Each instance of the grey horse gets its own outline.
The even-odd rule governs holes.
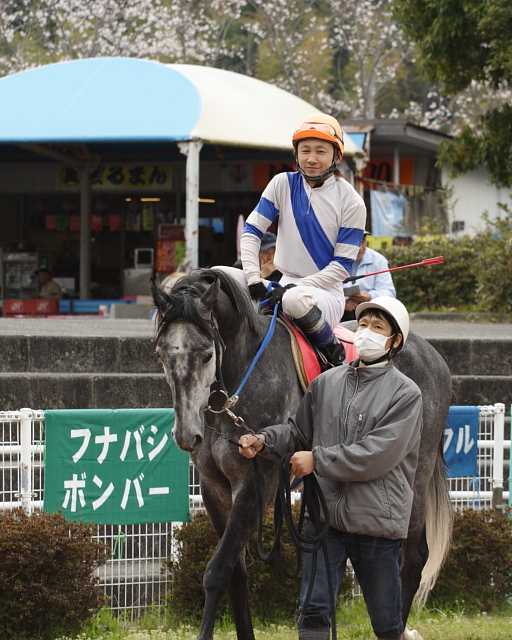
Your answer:
[[[210,640],[213,636],[216,611],[222,595],[227,591],[231,599],[238,640],[252,640],[254,636],[248,601],[249,597],[244,549],[258,526],[252,463],[239,454],[235,446],[246,425],[255,431],[270,424],[284,423],[294,414],[303,393],[296,373],[288,331],[279,323],[272,338],[251,372],[235,406],[227,411],[221,406],[210,406],[219,396],[218,385],[232,394],[245,376],[269,328],[270,319],[259,312],[245,291],[227,273],[213,269],[199,269],[184,277],[169,291],[153,283],[152,294],[159,318],[155,346],[171,390],[175,414],[174,439],[181,449],[187,451],[199,472],[202,495],[207,511],[220,540],[204,574],[205,605],[198,640]],[[402,549],[401,570],[404,625],[407,621],[414,595],[423,601],[432,587],[449,547],[451,531],[451,508],[446,482],[442,448],[444,428],[451,398],[451,376],[443,359],[425,340],[411,332],[404,349],[396,359],[396,367],[417,382],[423,393],[424,420],[412,515],[408,536]],[[265,506],[273,500],[277,486],[277,465],[270,460],[258,459],[259,482]]]

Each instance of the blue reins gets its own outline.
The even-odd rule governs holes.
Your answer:
[[[260,357],[272,338],[276,326],[279,303],[274,306],[272,318],[265,337],[238,388],[235,392],[226,402],[225,406],[229,408],[235,405],[243,388],[251,374]]]

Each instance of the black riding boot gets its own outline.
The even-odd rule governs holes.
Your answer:
[[[343,346],[335,335],[332,329],[325,319],[321,311],[317,306],[313,306],[308,313],[304,316],[295,320],[297,325],[307,336],[311,343],[318,347],[320,351],[326,358],[329,363],[335,366],[342,365],[345,358],[345,350]]]

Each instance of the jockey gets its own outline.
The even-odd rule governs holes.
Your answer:
[[[267,185],[256,207],[248,217],[240,242],[243,271],[252,298],[259,301],[269,298],[270,305],[280,302],[282,309],[334,365],[342,364],[345,350],[333,333],[333,327],[339,323],[343,315],[345,303],[343,280],[349,275],[363,237],[367,211],[362,199],[351,185],[341,175],[337,168],[344,151],[343,134],[337,119],[322,113],[314,113],[299,124],[292,139],[298,171],[277,174]],[[283,275],[280,281],[281,287],[276,287],[268,294],[268,281],[262,278],[258,256],[262,237],[270,226],[279,219],[275,259],[275,266]]]

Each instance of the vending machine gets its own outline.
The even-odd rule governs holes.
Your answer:
[[[4,299],[32,299],[37,297],[38,288],[36,272],[38,268],[38,253],[18,253],[3,252],[0,256],[0,275],[1,297]]]

